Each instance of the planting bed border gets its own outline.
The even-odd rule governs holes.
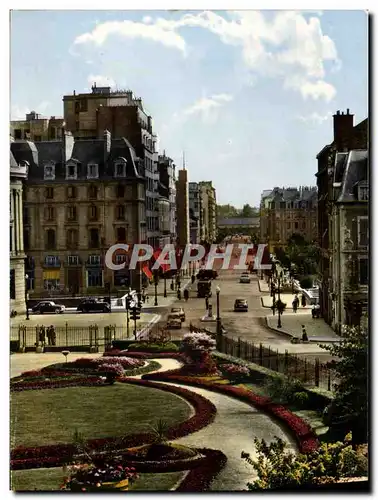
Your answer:
[[[143,375],[141,379],[160,381],[190,385],[203,388],[235,397],[240,400],[260,409],[287,426],[294,435],[297,441],[299,449],[301,453],[307,453],[313,451],[319,447],[319,442],[314,432],[308,424],[302,419],[283,406],[272,402],[270,398],[256,395],[251,391],[243,388],[232,386],[227,386],[204,380],[198,377],[184,376],[180,374],[180,370],[171,370],[169,371]]]
[[[208,490],[213,480],[224,467],[227,462],[227,456],[219,450],[208,449],[204,448],[205,449],[195,449],[201,454],[205,455],[205,459],[203,460],[202,464],[195,468],[191,469],[186,476],[175,490],[177,492],[202,492]]]
[[[111,357],[109,356],[121,357],[123,356],[144,359],[175,359],[181,361],[182,359],[182,354],[177,352],[151,352],[129,351],[124,351],[114,350],[103,353],[103,357]]]
[[[175,425],[168,430],[166,436],[168,440],[171,440],[186,436],[203,428],[213,422],[216,414],[216,407],[212,403],[202,396],[183,388],[170,386],[156,383],[146,380],[122,378],[117,381],[154,388],[172,393],[182,397],[193,406],[195,410],[195,414],[187,420]],[[30,448],[20,447],[16,448],[11,451],[11,469],[14,470],[48,467],[56,467],[71,461],[75,452],[75,448],[73,444],[56,444]],[[140,433],[138,434],[88,440],[86,444],[91,450],[100,452],[107,446],[111,445],[115,446],[119,445],[124,449],[152,443],[155,436],[151,433]]]

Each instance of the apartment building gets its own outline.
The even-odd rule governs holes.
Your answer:
[[[165,151],[163,154],[158,156],[158,160],[159,180],[162,185],[168,189],[169,211],[169,233],[170,239],[169,243],[176,243],[176,174],[176,167],[173,161],[170,157],[166,156]]]
[[[209,243],[214,243],[217,237],[217,214],[216,191],[212,184],[212,181],[201,181],[199,184],[201,209],[201,214],[202,218],[201,223],[200,237],[201,241],[206,241]]]
[[[189,207],[190,229],[190,242],[194,244],[199,244],[201,240],[201,210],[202,210],[199,184],[195,182],[189,182]]]
[[[27,141],[16,141],[11,144],[11,151],[17,164],[28,164],[28,177],[24,195],[24,241],[27,258],[26,262],[31,292],[36,296],[45,296],[52,293],[102,293],[106,290],[132,286],[138,290],[141,286],[141,275],[139,271],[120,270],[114,271],[107,268],[104,260],[107,249],[116,243],[147,243],[146,214],[146,205],[144,168],[129,141],[124,138],[112,138],[111,133],[105,129],[101,138],[89,139],[76,139],[68,132],[64,133],[62,140],[33,142]],[[127,262],[128,256],[122,251],[114,257],[116,263]]]
[[[180,247],[184,247],[190,243],[190,228],[189,205],[188,173],[187,169],[180,169],[178,172],[178,179],[176,183],[176,206],[177,228],[177,245]]]
[[[52,116],[49,118],[44,117],[36,112],[32,111],[26,115],[25,120],[14,120],[10,122],[10,134],[13,139],[18,140],[42,141],[51,140],[57,140],[62,138],[63,128],[65,127],[64,118]]]

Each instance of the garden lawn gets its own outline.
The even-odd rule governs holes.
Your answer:
[[[11,488],[14,491],[50,491],[59,490],[65,475],[61,467],[60,468],[38,469],[12,471]],[[167,491],[174,487],[185,475],[185,472],[160,473],[156,474],[142,473],[129,490],[138,491]]]
[[[138,386],[122,383],[117,383],[111,386],[97,387],[78,387],[51,389],[16,392],[11,394],[11,448],[19,446],[31,447],[59,443],[67,443],[72,442],[75,429],[79,431],[85,439],[112,437],[142,432],[151,432],[149,425],[154,425],[159,419],[163,419],[170,426],[186,420],[191,416],[191,406],[183,399],[171,393],[152,388]]]

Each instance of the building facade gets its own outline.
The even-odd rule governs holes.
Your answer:
[[[11,151],[10,154],[10,312],[15,311],[19,314],[26,312],[25,291],[27,284],[27,278],[25,272],[25,258],[23,232],[23,186],[28,174],[28,162],[21,160],[17,161]]]
[[[369,261],[369,226],[368,222],[369,210],[368,150],[353,150],[336,154],[334,167],[330,169],[329,174],[333,177],[329,233],[330,273],[330,286],[329,291],[332,304],[331,326],[339,332],[342,325],[359,325],[363,313],[367,312],[368,307]]]
[[[58,293],[102,293],[106,290],[132,286],[138,290],[142,284],[140,270],[131,271],[127,270],[113,271],[105,266],[105,253],[115,243],[147,243],[145,192],[146,181],[134,150],[127,139],[114,139],[108,131],[104,131],[101,139],[75,140],[71,134],[65,133],[62,140],[36,142],[16,141],[11,144],[11,150],[17,162],[29,162],[29,171],[24,200],[24,233],[27,258],[27,273],[30,278],[30,293],[37,297]],[[116,263],[126,262],[129,256],[121,252],[113,258]]]
[[[10,122],[10,134],[13,139],[18,140],[42,141],[53,140],[57,140],[62,138],[63,131],[65,124],[63,118],[53,116],[49,118],[46,118],[32,110],[30,113],[26,114],[25,120],[14,120]]]
[[[67,95],[63,96],[64,108],[64,116],[67,130],[73,133],[75,138],[100,139],[105,129],[109,131],[114,139],[118,139],[126,136],[135,151],[146,179],[146,187],[145,191],[146,201],[147,243],[158,248],[160,235],[158,228],[159,211],[158,172],[156,146],[156,137],[153,132],[152,125],[152,118],[144,111],[142,99],[134,96],[131,90],[118,90],[112,91],[110,87],[97,87],[95,82],[91,93],[87,93]]]
[[[300,234],[307,242],[313,242],[317,240],[317,233],[318,229],[317,224],[317,201],[318,199],[316,187],[302,186],[298,188],[294,187],[284,188],[275,187],[273,190],[265,190],[262,194],[260,206],[260,240],[268,245],[270,252],[274,252],[274,247],[285,247],[288,239],[294,234]]]
[[[177,238],[176,242],[179,247],[183,247],[190,243],[190,231],[189,208],[188,172],[185,168],[178,171],[178,179],[176,183],[176,206],[177,228]]]
[[[354,115],[347,109],[346,113],[337,111],[333,118],[333,141],[322,149],[316,157],[318,164],[316,173],[318,192],[318,243],[321,251],[320,268],[320,282],[319,297],[322,316],[330,325],[333,320],[333,306],[330,289],[332,285],[331,281],[330,264],[330,226],[331,202],[333,186],[333,179],[331,173],[334,166],[337,152],[347,152],[353,149],[368,149],[368,118],[354,126]]]
[[[212,181],[199,181],[201,214],[201,241],[206,241],[209,243],[215,242],[217,237],[217,214],[216,191],[212,184]]]
[[[195,182],[189,182],[189,206],[190,228],[190,242],[194,244],[199,244],[201,240],[201,211],[202,207],[201,201],[199,184]]]
[[[169,210],[169,225],[170,243],[176,243],[176,168],[174,163],[172,159],[165,155],[165,151],[163,155],[159,155],[158,160],[159,180],[162,185],[168,188]]]

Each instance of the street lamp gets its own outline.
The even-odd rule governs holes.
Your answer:
[[[281,281],[279,277],[278,279],[278,288],[277,290],[279,307],[278,308],[278,319],[277,328],[282,328],[281,317],[282,311],[283,313],[281,306],[280,291],[280,287]]]
[[[28,281],[29,277],[28,274],[25,274],[25,295],[26,313],[26,320],[27,320],[31,319],[29,317],[28,298]]]
[[[158,281],[157,272],[155,271],[154,275],[154,279],[155,295],[155,300],[154,305],[157,306],[158,306],[157,291]]]
[[[166,280],[166,275],[164,272],[164,295],[165,299],[167,297],[167,293]]]
[[[220,289],[218,285],[216,288],[216,296],[217,314],[217,319],[216,317],[217,325],[216,330],[217,334],[220,334],[221,332],[221,327],[220,308]]]

